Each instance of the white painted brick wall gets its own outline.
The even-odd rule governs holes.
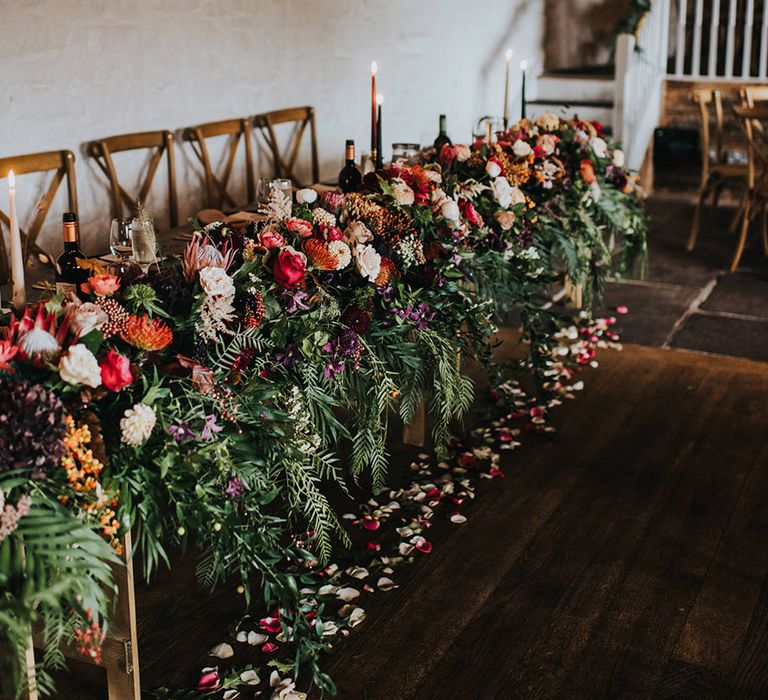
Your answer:
[[[354,138],[361,149],[369,140],[369,65],[374,58],[379,64],[379,90],[385,95],[384,130],[385,155],[393,141],[431,141],[436,134],[438,113],[447,113],[450,136],[457,141],[469,141],[474,120],[483,113],[501,113],[504,49],[515,48],[515,66],[522,56],[540,63],[543,0],[163,0],[0,0],[0,157],[66,147],[76,152],[80,210],[85,252],[105,250],[110,217],[108,195],[103,176],[82,152],[83,142],[99,137],[135,131],[166,128],[174,131],[200,122],[243,116],[281,107],[309,104],[316,106],[322,177],[331,177],[339,170],[345,138]],[[188,145],[177,146],[177,173],[181,221],[198,210],[202,199],[202,177]],[[17,188],[23,224],[28,223],[42,187],[39,177],[20,178]],[[55,253],[60,249],[60,214],[65,208],[64,196],[58,197],[44,232],[43,246]],[[161,226],[167,221],[160,187],[146,203]],[[513,72],[513,115],[518,115],[519,74]],[[5,181],[0,182],[0,207],[7,211],[7,188]],[[143,160],[128,155],[127,172],[136,171]],[[156,182],[162,186],[163,172],[158,172]]]

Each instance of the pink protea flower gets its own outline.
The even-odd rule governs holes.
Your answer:
[[[235,252],[230,242],[226,240],[220,249],[211,243],[209,237],[196,235],[185,248],[182,265],[185,279],[190,283],[194,281],[200,270],[209,267],[218,267],[228,271],[234,260]]]

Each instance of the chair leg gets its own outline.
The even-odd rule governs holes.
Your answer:
[[[748,195],[747,192],[744,192],[741,197],[736,211],[729,226],[729,234],[733,235],[735,234],[740,220],[746,203],[748,199]]]
[[[708,189],[705,185],[701,187],[693,219],[687,247],[688,252],[691,252],[695,246],[699,231],[700,226],[701,212],[708,193]]]
[[[712,204],[712,217],[714,218],[716,214],[719,205],[719,201],[722,191],[724,187],[725,183],[721,182],[718,182],[713,189]]]
[[[764,254],[768,257],[768,202],[764,202],[762,206],[762,220],[761,224],[763,244]]]
[[[736,250],[730,267],[730,272],[735,272],[742,257],[747,237],[749,227],[752,216],[750,202],[747,200],[744,210],[740,235]]]

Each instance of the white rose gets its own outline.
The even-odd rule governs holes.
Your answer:
[[[120,420],[121,438],[124,443],[133,446],[139,446],[148,439],[156,423],[156,414],[154,409],[150,406],[141,403],[137,403],[131,408],[125,410],[124,417]]]
[[[525,195],[519,187],[515,186],[510,188],[511,204],[513,205],[520,204],[524,204],[526,201]]]
[[[506,177],[501,176],[495,179],[492,184],[492,188],[495,199],[500,206],[505,209],[512,205],[512,189]]]
[[[415,200],[415,195],[413,190],[403,180],[398,178],[393,181],[392,185],[395,199],[398,205],[412,205]]]
[[[379,275],[381,268],[381,256],[372,246],[367,244],[357,246],[354,252],[355,265],[362,276],[367,277],[369,281],[374,282]]]
[[[456,225],[458,225],[460,221],[460,211],[457,203],[451,199],[447,199],[441,206],[441,216]]]
[[[613,165],[618,168],[623,168],[625,164],[625,156],[624,152],[620,149],[616,149],[613,154]]]
[[[456,152],[456,158],[459,162],[463,162],[467,160],[471,156],[471,152],[470,148],[466,145],[461,144],[454,147]]]
[[[90,302],[86,302],[77,306],[72,314],[70,321],[70,329],[77,335],[83,336],[95,329],[100,329],[109,319],[106,313],[101,307],[94,303]]]
[[[232,279],[223,268],[215,267],[207,267],[200,271],[199,275],[201,286],[208,296],[227,296],[234,295],[235,289]]]
[[[309,204],[314,203],[317,199],[318,196],[316,190],[309,188],[299,189],[296,193],[296,197],[297,203],[302,204],[302,203]]]
[[[607,144],[604,139],[599,137],[595,137],[591,139],[590,144],[595,154],[598,158],[603,158],[607,157],[607,153],[608,149]]]
[[[500,166],[497,162],[493,160],[489,160],[486,165],[485,169],[487,174],[492,178],[496,178],[501,174],[502,170]]]
[[[514,142],[513,148],[513,154],[519,158],[523,158],[528,156],[532,153],[532,149],[530,145],[524,140],[519,139]]]
[[[73,385],[83,384],[95,388],[101,385],[101,370],[95,356],[84,344],[74,344],[68,350],[60,359],[58,368],[61,378],[66,382]]]
[[[363,244],[373,239],[373,235],[363,222],[359,221],[352,221],[346,228],[344,232],[347,243],[353,247],[358,244]]]

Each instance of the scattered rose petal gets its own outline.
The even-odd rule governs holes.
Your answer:
[[[254,631],[250,631],[247,636],[247,640],[248,644],[252,646],[256,646],[265,642],[269,639],[267,635],[261,634]]]
[[[353,628],[362,622],[365,618],[365,613],[364,608],[356,607],[349,616],[348,623],[351,628]]]
[[[450,521],[455,524],[462,524],[467,522],[467,517],[460,513],[453,513],[450,517]]]
[[[357,598],[360,596],[360,591],[354,588],[349,587],[345,587],[337,590],[336,595],[337,598],[348,602]]]
[[[230,689],[225,691],[222,697],[222,700],[234,700],[240,696],[240,692],[236,689]]]
[[[346,572],[349,576],[361,580],[367,578],[369,574],[368,570],[363,567],[358,566],[354,566],[347,569]]]
[[[323,627],[322,636],[326,637],[327,636],[335,636],[338,632],[338,627],[334,622],[329,620],[323,623]]]
[[[331,584],[327,584],[323,586],[318,590],[318,595],[321,596],[331,595],[335,595],[338,590],[338,587]]]
[[[380,577],[377,583],[378,588],[383,591],[389,591],[399,587],[393,580],[387,577]]]
[[[278,645],[276,643],[272,642],[266,642],[261,648],[261,650],[265,653],[272,653],[278,649]]]
[[[266,631],[271,633],[275,633],[280,632],[282,628],[281,623],[279,618],[274,617],[266,617],[260,620],[260,624],[262,628]]]
[[[629,310],[627,306],[625,305],[619,305],[621,306],[617,306],[615,310],[619,314],[627,314]]]
[[[243,643],[247,642],[248,635],[246,631],[242,630],[240,631],[239,631],[236,637],[236,641]]]
[[[225,659],[230,658],[234,655],[234,651],[231,645],[227,643],[221,643],[213,647],[209,652],[209,656],[214,656],[221,659]]]
[[[255,670],[250,669],[244,671],[240,673],[240,680],[245,683],[249,685],[257,685],[260,683],[260,679]]]

